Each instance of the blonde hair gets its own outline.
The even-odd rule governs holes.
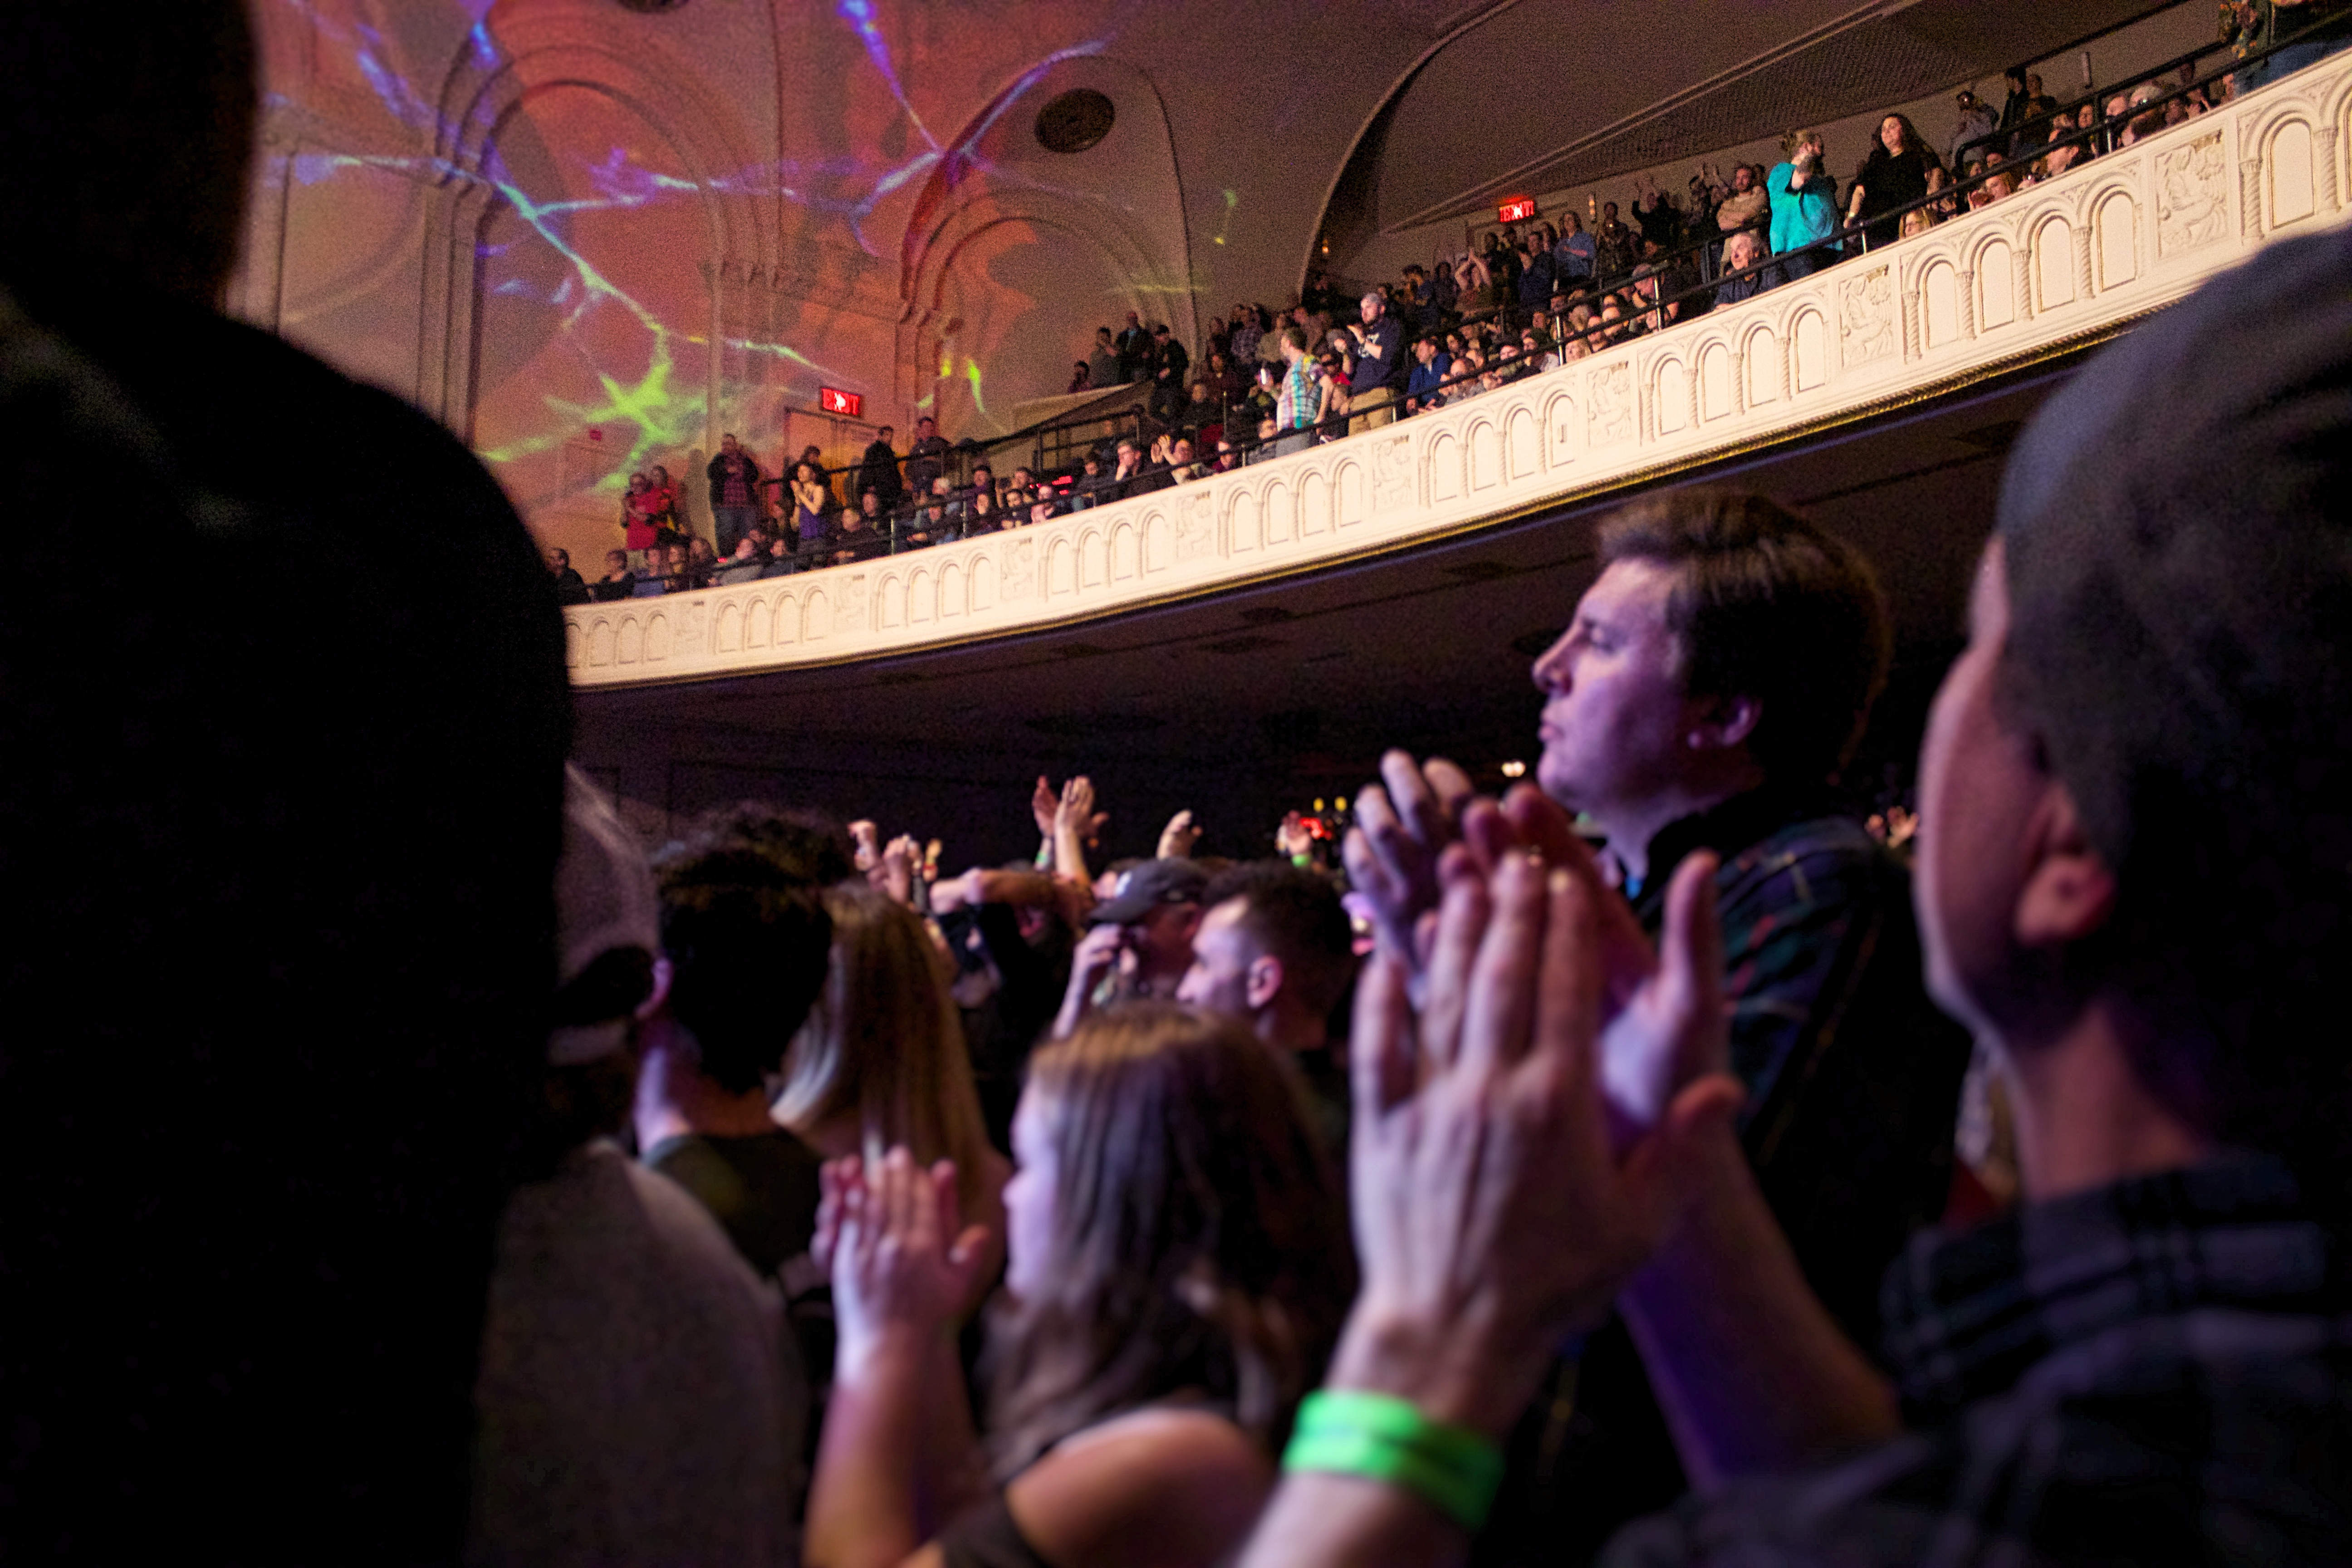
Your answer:
[[[828,889],[824,897],[835,930],[825,986],[785,1056],[782,1089],[772,1108],[779,1121],[806,1135],[823,1122],[855,1115],[866,1160],[877,1162],[892,1146],[905,1146],[919,1162],[954,1161],[964,1215],[973,1218],[993,1210],[995,1155],[989,1143],[960,1019],[950,992],[948,962],[915,913],[869,888],[853,883]]]

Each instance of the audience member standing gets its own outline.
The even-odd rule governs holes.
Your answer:
[[[703,864],[686,907],[660,908],[643,851],[610,806],[575,770],[569,778],[563,854],[556,881],[559,966],[542,1106],[528,1148],[535,1165],[509,1200],[499,1230],[481,1345],[469,1560],[492,1563],[707,1563],[757,1568],[788,1561],[809,1390],[775,1294],[758,1280],[709,1214],[673,1181],[628,1159],[612,1141],[629,1115],[642,1021],[707,1064],[678,1015],[693,1016],[712,1050],[739,1029],[758,1034],[767,1008],[804,1009],[820,976],[824,915],[812,891],[792,889],[766,862],[740,855]],[[746,924],[765,924],[781,972],[736,968]],[[688,954],[688,972],[656,966],[656,943]],[[798,903],[782,921],[763,921],[762,896]]]
[[[1935,165],[1934,159],[1906,116],[1889,113],[1883,119],[1868,155],[1858,171],[1849,198],[1847,218],[1866,225],[1865,244],[1874,248],[1893,243],[1898,237],[1900,218],[1887,215],[1928,195],[1928,170]]]
[[[22,904],[0,958],[17,1010],[0,1058],[14,1128],[0,1152],[7,1333],[0,1339],[0,1559],[12,1562],[455,1563],[463,1550],[474,1371],[494,1242],[520,1129],[537,1094],[555,932],[552,893],[570,719],[561,628],[540,551],[482,464],[435,421],[221,311],[253,186],[259,100],[247,6],[226,0],[129,0],[110,7],[0,5],[4,209],[38,216],[39,242],[0,245],[0,435],[14,506],[48,523],[85,513],[95,473],[159,584],[126,615],[119,574],[62,571],[16,599],[0,629],[0,795],[9,823],[0,869]],[[383,552],[420,530],[463,568],[416,592],[387,585]]]
[[[717,553],[721,556],[732,556],[742,539],[761,518],[761,474],[758,461],[741,448],[736,435],[723,434],[720,451],[707,467]]]
[[[1396,403],[1409,374],[1402,351],[1403,336],[1401,324],[1387,314],[1383,297],[1376,291],[1365,294],[1360,301],[1360,321],[1349,326],[1354,341],[1355,366],[1346,387],[1350,415],[1348,434],[1356,434],[1390,424],[1397,417]]]
[[[950,446],[939,435],[936,422],[930,416],[922,416],[915,424],[915,437],[906,457],[905,470],[908,489],[913,495],[927,496],[932,493],[935,482],[944,474]]]
[[[1151,356],[1151,334],[1141,325],[1138,312],[1127,312],[1125,325],[1117,335],[1115,347],[1118,361],[1118,384],[1129,384],[1143,379]]]
[[[884,426],[879,428],[874,440],[864,451],[855,489],[858,494],[872,490],[879,499],[881,510],[887,512],[898,509],[905,493],[905,484],[900,472],[898,457],[892,444],[893,426]]]
[[[1769,173],[1766,184],[1771,208],[1769,243],[1787,278],[1802,278],[1836,261],[1839,252],[1834,245],[1815,245],[1836,234],[1839,220],[1834,177],[1826,173],[1823,141],[1819,132],[1796,129],[1782,138],[1783,161]]]
[[[1879,1278],[1913,1228],[1940,1215],[1949,1184],[1951,1133],[1969,1040],[1931,1006],[1919,983],[1917,933],[1904,868],[1832,802],[1827,783],[1858,738],[1886,668],[1887,613],[1869,569],[1853,550],[1758,496],[1700,489],[1673,492],[1619,512],[1601,531],[1603,569],[1562,638],[1534,665],[1546,697],[1538,776],[1545,795],[1598,826],[1643,927],[1660,930],[1672,868],[1694,851],[1714,855],[1731,1003],[1731,1067],[1748,1089],[1739,1125],[1748,1161],[1815,1293],[1862,1343],[1876,1342]],[[1625,1330],[1610,1326],[1554,1384],[1573,1400],[1542,1399],[1514,1442],[1512,1479],[1487,1549],[1507,1555],[1548,1543],[1573,1558],[1590,1552],[1632,1512],[1669,1503],[1685,1481]],[[1361,830],[1347,846],[1358,886],[1373,891],[1389,950],[1402,952],[1417,902],[1398,896],[1427,882],[1428,845],[1445,837],[1444,799],[1467,795],[1460,775],[1393,755],[1357,803]]]

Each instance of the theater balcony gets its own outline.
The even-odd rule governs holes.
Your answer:
[[[751,584],[566,610],[567,658],[583,690],[734,678],[915,656],[993,639],[1014,639],[1441,550],[1470,537],[1548,526],[1647,485],[1801,454],[1832,438],[1950,406],[1975,405],[2120,332],[2278,237],[2311,232],[2342,218],[2352,126],[2352,54],[2348,52],[1968,215],[1756,297],[1435,412],[1202,481],[993,536]]]

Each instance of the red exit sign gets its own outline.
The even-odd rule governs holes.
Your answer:
[[[1498,222],[1507,224],[1529,220],[1538,216],[1538,205],[1533,197],[1522,197],[1502,203],[1498,208]]]
[[[819,392],[821,410],[828,414],[857,418],[862,413],[862,395],[821,385]]]

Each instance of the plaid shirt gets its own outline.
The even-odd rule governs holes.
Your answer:
[[[1666,885],[1682,858],[1706,847],[1722,859],[1716,881],[1724,937],[1732,1068],[1748,1089],[1742,1138],[1761,1185],[1818,1294],[1860,1343],[1877,1343],[1880,1279],[1915,1229],[1941,1216],[1950,1180],[1950,1142],[1970,1041],[1927,999],[1907,871],[1851,817],[1832,812],[1818,796],[1763,788],[1662,830],[1648,850],[1649,878],[1633,900],[1636,913],[1654,937],[1662,924]]]
[[[2352,1276],[2337,1237],[2311,1215],[2286,1170],[2264,1156],[2239,1154],[2030,1207],[1968,1234],[1922,1234],[1886,1280],[1887,1340],[1912,1434],[1845,1462],[1794,1477],[1747,1480],[1622,1531],[1603,1560],[1615,1568],[1675,1563],[1848,1564],[2343,1563],[2352,1552]]]
[[[1915,1230],[1940,1216],[1948,1192],[1952,1135],[1970,1040],[1927,1000],[1906,870],[1851,818],[1835,814],[1819,795],[1762,788],[1669,826],[1648,847],[1649,878],[1633,897],[1634,912],[1655,936],[1673,869],[1692,850],[1711,848],[1722,860],[1716,879],[1725,944],[1731,1064],[1748,1089],[1741,1136],[1759,1185],[1815,1293],[1857,1343],[1878,1343],[1880,1280]],[[1586,1561],[1624,1521],[1670,1505],[1687,1485],[1629,1334],[1615,1321],[1591,1335],[1578,1363],[1556,1368],[1550,1394],[1512,1435],[1504,1495],[1473,1556],[1475,1565]]]

